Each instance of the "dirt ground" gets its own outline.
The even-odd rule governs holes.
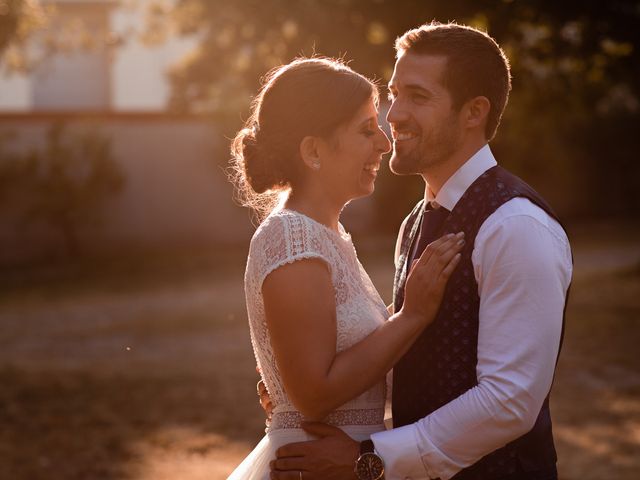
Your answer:
[[[195,254],[146,259],[133,258],[28,271],[4,272],[0,281],[0,480],[57,479],[207,480],[224,478],[262,436],[263,417],[256,400],[254,362],[248,337],[242,289],[243,251],[220,254]],[[577,227],[572,234],[576,266],[564,346],[551,399],[562,480],[640,479],[640,229],[627,225]],[[362,244],[361,257],[386,300],[391,296],[391,240]]]

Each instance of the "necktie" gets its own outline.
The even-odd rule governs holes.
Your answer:
[[[448,216],[450,212],[445,208],[438,205],[434,206],[433,202],[429,202],[423,214],[419,231],[417,235],[416,247],[408,264],[410,266],[415,259],[418,259],[427,246],[429,244],[441,236],[441,227]]]

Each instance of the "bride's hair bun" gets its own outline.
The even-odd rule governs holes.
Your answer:
[[[260,194],[276,188],[284,183],[282,176],[276,163],[275,158],[269,151],[268,147],[260,139],[258,132],[258,128],[255,126],[251,128],[244,128],[238,133],[234,142],[234,153],[236,157],[242,163],[246,181],[251,188],[256,194]]]

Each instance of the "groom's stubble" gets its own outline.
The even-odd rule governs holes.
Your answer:
[[[393,151],[390,160],[390,170],[397,175],[407,175],[426,174],[430,171],[446,164],[463,145],[462,132],[458,124],[457,116],[458,112],[452,110],[449,116],[445,118],[435,127],[428,131],[419,126],[420,135],[418,144],[414,148],[403,151],[402,146],[395,141],[393,143]]]

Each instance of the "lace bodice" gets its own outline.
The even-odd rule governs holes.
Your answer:
[[[252,344],[258,365],[274,406],[274,414],[271,428],[292,428],[297,426],[302,418],[289,399],[278,371],[266,324],[262,291],[262,284],[267,275],[279,267],[303,259],[319,259],[325,262],[329,268],[335,293],[337,338],[337,352],[346,349],[361,340],[383,323],[387,317],[386,307],[358,259],[350,237],[341,225],[339,233],[300,213],[285,209],[273,213],[266,218],[256,231],[251,242],[245,277],[245,289]],[[342,406],[324,420],[336,425],[382,423],[385,399],[385,384],[382,379],[379,384]]]

